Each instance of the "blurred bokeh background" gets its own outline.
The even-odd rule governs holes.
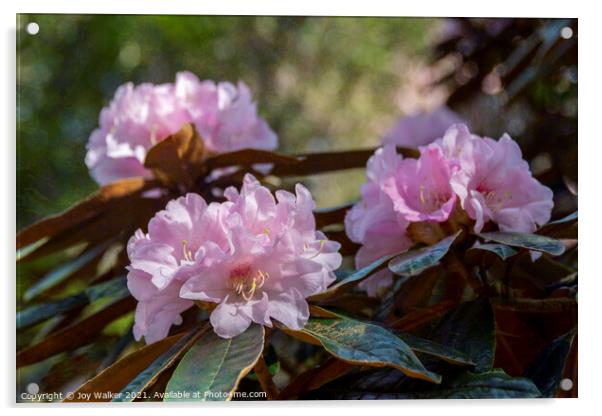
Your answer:
[[[496,138],[507,131],[519,142],[535,174],[556,192],[556,216],[577,209],[577,21],[568,19],[470,19],[198,16],[18,15],[17,42],[17,229],[65,208],[97,189],[84,164],[85,143],[98,122],[99,110],[108,103],[117,87],[126,82],[171,82],[179,70],[190,70],[202,78],[233,81],[244,80],[253,91],[260,113],[280,136],[280,151],[285,153],[347,149],[376,146],[401,115],[430,110],[445,103],[468,120],[474,132]],[[308,179],[320,207],[325,207],[357,199],[365,173],[360,169]],[[30,22],[38,23],[39,32],[32,36],[26,29]]]

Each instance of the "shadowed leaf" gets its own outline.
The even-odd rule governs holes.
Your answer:
[[[444,383],[429,390],[394,393],[352,392],[344,393],[336,398],[345,399],[480,399],[531,398],[540,397],[540,393],[535,385],[531,380],[524,378],[514,378],[508,375],[503,370],[498,369],[478,374],[467,372],[451,378],[446,378]]]
[[[54,355],[67,350],[72,350],[88,343],[107,325],[119,317],[133,310],[135,303],[134,298],[128,297],[127,298],[116,301],[108,305],[99,311],[73,324],[53,333],[37,344],[33,345],[22,350],[17,353],[16,360],[17,367],[29,365],[43,360]]]
[[[63,299],[51,302],[32,306],[17,313],[16,322],[17,329],[21,329],[40,322],[76,308],[93,302],[103,297],[112,297],[115,299],[120,299],[124,297],[129,293],[127,289],[127,283],[125,277],[120,277],[89,287],[79,294],[67,297]]]
[[[193,397],[184,400],[209,401],[225,401],[231,399],[230,393],[236,390],[240,381],[253,367],[262,353],[264,345],[264,326],[253,324],[245,332],[231,339],[220,338],[213,331],[209,331],[199,338],[183,357],[173,374],[167,386],[164,401],[175,401],[182,400],[173,395],[178,392],[199,393],[199,397]],[[205,395],[204,392],[213,392],[217,395]]]
[[[543,397],[554,397],[561,381],[566,360],[575,334],[571,332],[558,338],[550,345],[542,351],[538,357],[529,367],[525,373],[525,377],[532,379],[541,392]]]
[[[413,351],[431,355],[453,364],[471,366],[475,365],[467,354],[450,347],[422,338],[409,334],[404,333],[398,335]]]
[[[480,299],[475,301],[464,303],[444,316],[432,331],[428,338],[434,341],[465,353],[476,366],[476,372],[482,372],[490,370],[493,364],[495,349],[495,324],[493,312],[489,301],[485,299]]]
[[[563,253],[565,249],[564,244],[560,241],[540,235],[514,232],[490,232],[477,234],[483,239],[511,246],[548,253],[554,255],[559,255]]]

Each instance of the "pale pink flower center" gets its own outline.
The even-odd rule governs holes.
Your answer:
[[[229,287],[246,300],[251,300],[257,290],[261,288],[269,277],[269,274],[259,269],[254,270],[250,262],[243,262],[235,266],[230,270],[229,279]]]
[[[487,187],[477,186],[477,191],[481,193],[484,197],[487,205],[493,212],[497,211],[504,207],[508,201],[512,200],[512,192],[508,190],[501,192],[497,192],[492,190],[488,190]]]
[[[437,210],[441,208],[441,206],[451,198],[451,192],[438,192],[437,190],[429,189],[422,184],[419,189],[419,200],[421,205],[420,210],[427,212],[432,212]]]

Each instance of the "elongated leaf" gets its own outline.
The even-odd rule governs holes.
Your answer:
[[[131,353],[118,361],[82,385],[72,393],[73,395],[65,399],[66,402],[97,401],[110,401],[114,395],[120,391],[135,377],[154,361],[158,357],[166,351],[186,334],[180,333],[164,339],[152,344],[147,345]]]
[[[23,300],[28,302],[47,290],[59,284],[64,281],[72,274],[83,267],[101,254],[107,246],[107,244],[102,244],[88,250],[82,254],[71,260],[64,263],[44,276],[32,286],[26,290],[23,296]]]
[[[490,252],[498,256],[500,259],[505,260],[517,254],[516,250],[506,245],[502,244],[495,244],[488,243],[484,244],[480,244],[469,249],[469,251],[480,251],[478,250]]]
[[[298,163],[292,164],[276,164],[270,173],[279,176],[301,176],[354,168],[364,168],[368,160],[374,153],[376,149],[372,148],[370,149],[354,150],[346,151],[317,153],[297,155],[293,156],[298,160]],[[398,148],[398,152],[407,157],[417,157],[418,153],[415,149]]]
[[[17,313],[16,320],[16,325],[17,329],[21,329],[51,318],[79,307],[84,306],[97,300],[104,297],[112,297],[115,299],[122,299],[128,295],[127,282],[125,277],[119,277],[87,288],[81,293],[52,302],[32,306]]]
[[[480,299],[475,301],[464,303],[444,316],[433,330],[428,338],[436,342],[463,352],[476,364],[475,368],[477,372],[489,371],[492,367],[495,354],[495,324],[493,312],[489,301],[485,299]]]
[[[422,338],[407,333],[397,334],[413,351],[431,355],[453,364],[471,366],[475,365],[467,354],[450,347]]]
[[[238,151],[223,153],[213,156],[206,160],[207,167],[211,170],[211,169],[242,165],[246,166],[250,166],[254,164],[261,164],[268,163],[276,165],[293,165],[297,164],[301,161],[293,156],[289,156],[263,150],[255,149],[244,149]]]
[[[199,338],[183,357],[173,374],[167,386],[164,401],[223,401],[232,399],[231,395],[237,388],[240,381],[253,367],[262,353],[264,345],[264,327],[253,323],[250,328],[236,337],[229,339],[220,338],[213,331],[209,331]],[[187,397],[179,397],[180,394],[190,395]]]
[[[107,325],[111,322],[134,309],[135,303],[134,298],[129,297],[112,303],[101,310],[80,321],[53,333],[40,342],[24,349],[18,352],[16,358],[17,367],[29,365],[43,360],[61,352],[74,349],[88,343]]]
[[[416,356],[409,346],[396,336],[384,328],[350,319],[324,318],[311,318],[301,331],[285,331],[294,335],[300,333],[305,336],[307,340],[312,340],[322,345],[326,350],[339,359],[354,364],[364,365],[376,367],[392,367],[398,369],[408,376],[436,383],[441,381],[440,376],[427,370]]]
[[[317,301],[331,297],[339,293],[346,288],[348,288],[352,285],[358,283],[380,269],[390,260],[399,254],[394,254],[385,256],[375,261],[369,265],[361,269],[356,271],[342,280],[331,286],[324,292],[314,295],[309,298],[310,301]]]
[[[551,238],[539,235],[514,232],[490,232],[477,234],[483,239],[515,247],[517,247],[548,253],[554,255],[560,255],[564,252],[565,248],[562,242]]]
[[[119,394],[114,397],[111,401],[118,402],[130,402],[136,400],[140,394],[154,384],[160,375],[174,364],[202,334],[208,331],[210,325],[206,324],[199,329],[191,331],[180,339],[171,347],[157,358],[122,389]]]
[[[51,237],[71,228],[79,225],[91,219],[104,212],[113,201],[122,199],[137,195],[147,189],[157,186],[157,182],[153,181],[148,181],[142,178],[129,178],[109,184],[99,189],[96,193],[75,205],[62,213],[48,217],[20,231],[17,235],[17,249],[27,246],[45,237]]]
[[[548,223],[543,227],[545,227],[553,225],[557,225],[562,224],[571,223],[578,220],[578,211],[576,211],[562,218],[552,221]]]
[[[434,245],[410,251],[399,255],[391,260],[388,265],[389,270],[395,274],[406,277],[410,277],[418,274],[425,270],[438,264],[439,262],[447,253],[460,232],[445,238]]]
[[[524,378],[514,378],[508,375],[503,370],[497,369],[485,373],[477,374],[466,372],[458,376],[446,379],[444,383],[429,390],[384,393],[374,392],[346,392],[336,398],[342,399],[441,399],[494,399],[517,398],[533,398],[540,397],[540,392],[531,380]]]
[[[554,397],[560,383],[568,354],[575,334],[571,332],[556,339],[554,342],[541,352],[537,359],[532,363],[525,373],[525,376],[533,380],[541,392],[543,397]]]

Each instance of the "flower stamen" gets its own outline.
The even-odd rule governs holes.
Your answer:
[[[184,258],[185,260],[189,261],[193,261],[193,255],[191,251],[187,248],[187,240],[182,240],[182,247]]]

